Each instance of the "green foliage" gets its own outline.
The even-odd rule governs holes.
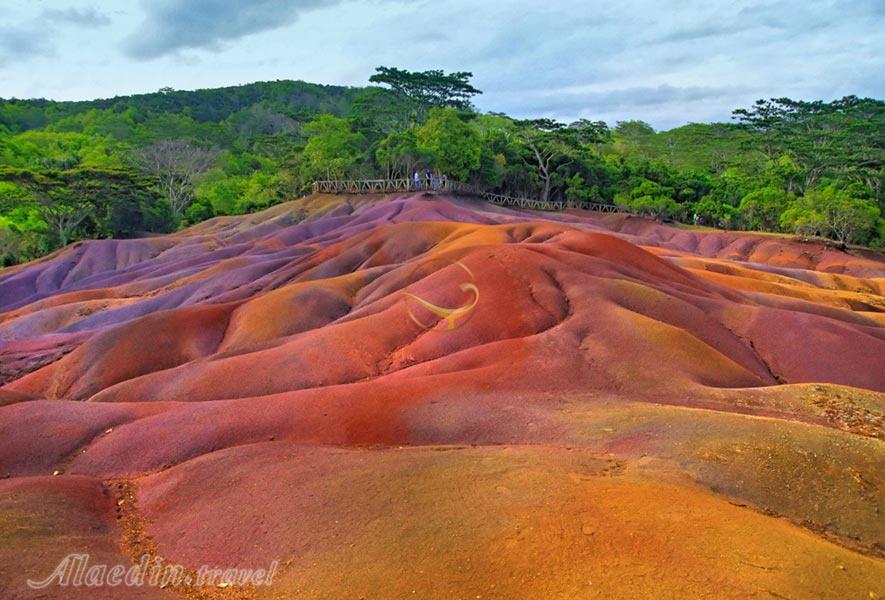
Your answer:
[[[184,216],[183,225],[188,225],[201,222],[217,215],[211,200],[198,197],[186,210]]]
[[[61,102],[46,100],[0,100],[0,125],[15,133],[44,127],[91,110],[106,111],[110,114],[119,114],[131,110],[132,117],[139,122],[155,117],[172,114],[186,116],[200,123],[219,123],[233,114],[258,104],[262,104],[275,111],[291,116],[327,113],[342,116],[349,112],[352,103],[359,90],[337,86],[316,85],[300,81],[272,81],[220,88],[186,91],[167,89],[152,93],[89,101]]]
[[[565,180],[565,197],[572,202],[581,202],[591,200],[591,190],[586,187],[584,180],[580,173],[576,173]]]
[[[642,121],[619,122],[611,131],[604,122],[583,119],[568,125],[550,119],[516,120],[500,113],[475,114],[470,100],[478,93],[468,72],[423,71],[379,67],[370,80],[384,87],[347,88],[290,81],[266,82],[211,90],[181,91],[166,88],[154,93],[83,102],[56,102],[45,100],[0,100],[0,261],[5,264],[36,258],[73,239],[167,231],[218,215],[245,213],[298,197],[318,178],[409,177],[414,171],[429,168],[504,194],[552,200],[616,202],[639,214],[730,228],[758,229],[827,236],[842,243],[885,245],[885,102],[851,96],[832,102],[809,102],[786,99],[761,100],[752,107],[735,111],[736,123],[691,124],[659,133]],[[146,157],[165,148],[165,169],[147,167]]]
[[[854,179],[866,185],[880,207],[885,199],[885,190],[881,185],[885,159],[885,101],[848,96],[832,102],[815,101],[811,102],[781,98],[757,101],[752,108],[735,110],[734,115],[746,130],[752,132],[751,144],[773,159],[780,155],[789,155],[803,175],[802,190],[810,188],[821,178]]]
[[[675,218],[679,213],[680,208],[673,198],[674,190],[650,180],[644,180],[639,185],[628,192],[622,192],[615,195],[615,203],[637,214],[647,215],[659,220]]]
[[[23,169],[3,168],[0,172],[0,222],[7,231],[19,234],[21,238],[13,251],[7,249],[7,259],[26,260],[67,244],[70,240],[88,237],[128,237],[150,231],[168,231],[170,223],[169,207],[151,190],[151,183],[130,172],[82,168],[38,173]]]
[[[16,135],[0,137],[0,165],[23,168],[50,169],[90,168],[113,169],[120,169],[124,167],[124,159],[125,147],[107,136],[90,135],[70,132],[30,131]]]
[[[56,102],[45,100],[0,100],[0,250],[5,264],[35,258],[70,240],[90,237],[138,235],[149,231],[169,231],[181,223],[190,224],[213,215],[241,213],[263,208],[299,194],[310,175],[297,166],[307,164],[300,156],[307,141],[304,125],[320,114],[348,115],[361,90],[288,81],[280,81],[193,92],[165,89],[155,93],[84,102]],[[147,178],[132,170],[147,148],[170,140],[196,148],[222,148],[227,150],[219,166],[203,174],[199,168],[188,177],[186,195],[176,194],[180,214],[174,213],[169,202],[158,196],[159,180]]]
[[[540,191],[541,200],[546,202],[551,200],[553,194],[561,190],[570,173],[563,169],[569,164],[576,161],[580,154],[582,138],[592,140],[595,135],[586,133],[588,129],[581,126],[572,128],[551,119],[535,119],[518,122],[514,134],[518,150],[524,163],[531,166],[530,174]]]
[[[739,209],[743,222],[748,229],[775,231],[779,226],[780,216],[787,208],[793,200],[793,195],[774,187],[764,187],[756,190],[746,195],[740,202]]]
[[[831,237],[842,244],[871,242],[879,232],[881,217],[880,210],[872,201],[853,197],[848,193],[831,185],[818,190],[810,190],[803,196],[795,200],[781,216],[780,223],[784,229],[793,231],[801,235],[817,235]]]
[[[348,122],[344,119],[324,113],[306,125],[305,130],[309,138],[304,150],[304,157],[307,163],[310,174],[328,179],[341,178],[361,157],[361,147],[365,138],[360,134],[351,131]]]
[[[654,196],[648,195],[632,197],[627,194],[620,193],[615,196],[615,203],[634,213],[649,216],[659,220],[673,218],[678,212],[678,206],[671,198],[664,196]]]
[[[386,84],[395,92],[403,96],[419,107],[453,108],[464,110],[471,110],[470,98],[483,92],[473,87],[469,82],[473,75],[469,72],[457,72],[446,74],[441,70],[432,70],[421,72],[411,72],[402,69],[381,66],[376,69],[376,73],[370,77],[370,82]]]
[[[721,175],[713,180],[708,195],[718,202],[736,207],[744,197],[752,192],[759,187],[762,187],[762,183],[751,176],[743,172],[736,168],[728,168]]]
[[[353,129],[361,133],[371,140],[377,140],[389,135],[400,132],[408,127],[412,113],[412,106],[408,98],[396,91],[383,88],[371,87],[362,91],[355,99],[350,117]]]
[[[436,169],[456,179],[467,180],[472,172],[479,168],[482,152],[480,138],[476,130],[459,118],[458,112],[452,109],[433,108],[425,124],[417,130],[416,136],[419,147],[424,149],[432,155]]]
[[[710,196],[705,196],[693,205],[693,216],[695,221],[702,224],[710,225],[726,229],[730,229],[734,228],[740,217],[740,213],[738,209],[726,203],[721,202]]]
[[[379,143],[375,156],[378,163],[384,170],[387,176],[393,178],[409,178],[414,171],[429,167],[433,164],[434,156],[431,150],[419,146],[417,133],[415,129],[408,129],[404,131],[398,131],[390,134]]]
[[[620,122],[613,132],[614,149],[621,154],[630,158],[661,162],[670,168],[681,170],[691,170],[718,175],[731,166],[749,171],[761,168],[764,155],[746,146],[753,135],[737,125],[716,123],[710,124],[691,124],[667,131],[658,133],[641,121]]]

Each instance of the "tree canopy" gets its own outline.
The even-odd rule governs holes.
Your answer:
[[[376,73],[370,77],[369,82],[386,84],[395,92],[401,94],[415,103],[431,107],[467,110],[472,109],[471,97],[483,93],[469,83],[474,74],[467,72],[456,72],[447,74],[441,70],[431,70],[420,72],[412,72],[398,68],[381,66],[376,69]]]

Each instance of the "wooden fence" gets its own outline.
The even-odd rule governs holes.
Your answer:
[[[570,208],[574,208],[609,213],[627,213],[625,209],[617,205],[588,202],[558,201],[544,202],[538,199],[514,197],[488,192],[478,186],[450,180],[437,186],[427,186],[423,180],[416,186],[411,179],[380,179],[376,180],[330,180],[313,182],[313,191],[317,193],[346,194],[380,194],[419,191],[446,191],[452,193],[479,197],[486,201],[499,206],[548,211],[559,211]]]

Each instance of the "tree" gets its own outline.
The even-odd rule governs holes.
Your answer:
[[[68,169],[80,167],[116,169],[123,168],[123,147],[106,136],[69,132],[28,131],[14,136],[0,137],[0,164],[17,167],[43,169]]]
[[[533,120],[520,121],[516,136],[528,151],[531,158],[526,162],[531,162],[537,169],[536,174],[541,183],[541,200],[549,203],[553,186],[556,163],[565,159],[570,160],[570,156],[578,145],[578,136],[579,130],[568,128],[563,124],[551,119],[537,119]]]
[[[180,140],[165,139],[134,152],[134,163],[142,171],[156,179],[160,192],[169,202],[174,215],[179,219],[193,200],[194,187],[199,177],[213,166],[219,155],[218,151],[205,149]]]
[[[381,141],[376,152],[376,160],[384,167],[387,178],[404,177],[410,177],[413,172],[425,166],[430,166],[433,162],[433,154],[427,149],[419,146],[416,132],[413,128],[400,132],[394,132]]]
[[[754,191],[748,194],[742,199],[738,208],[748,229],[775,231],[779,228],[780,215],[788,207],[794,196],[779,189],[771,187],[766,187]]]
[[[478,170],[481,164],[481,142],[478,134],[471,126],[459,119],[457,110],[436,108],[431,110],[430,115],[426,123],[417,130],[417,140],[419,147],[427,150],[433,156],[435,168],[457,179],[466,180],[472,172]]]
[[[18,228],[11,224],[10,225],[0,222],[0,268],[15,264],[23,253],[22,248],[23,241]]]
[[[678,205],[670,198],[666,196],[657,196],[645,195],[636,197],[632,197],[628,194],[620,193],[615,196],[615,203],[625,208],[629,211],[636,214],[649,216],[657,220],[663,220],[669,218],[673,218],[677,213],[679,209]]]
[[[781,188],[789,193],[795,193],[800,189],[799,180],[802,174],[801,167],[788,155],[782,155],[776,159],[768,161],[765,166],[764,173],[769,186]]]
[[[752,108],[733,110],[733,117],[739,120],[742,126],[754,133],[756,142],[771,160],[782,154],[788,154],[800,167],[804,176],[803,189],[811,188],[820,178],[828,176],[840,180],[853,178],[865,184],[881,204],[881,183],[885,163],[885,101],[847,96],[831,102],[815,101],[799,101],[788,98],[775,98],[757,101]]]
[[[313,174],[322,175],[329,179],[342,177],[361,157],[363,137],[360,133],[352,132],[346,120],[324,113],[305,126],[305,132],[310,136],[304,151],[304,157],[307,162],[309,171]]]
[[[281,134],[291,134],[297,131],[300,124],[295,120],[277,111],[270,109],[262,104],[255,104],[247,109],[233,115],[227,120],[227,124],[236,130],[239,138],[245,140],[251,140],[257,137],[270,136]]]
[[[470,80],[474,75],[469,72],[455,72],[446,74],[441,70],[431,70],[420,72],[411,72],[401,69],[381,66],[376,68],[376,73],[370,77],[370,82],[386,84],[393,90],[415,102],[430,107],[447,108],[454,108],[462,110],[468,110],[472,108],[470,100],[473,96],[483,93],[470,84]]]
[[[50,251],[54,246],[50,243],[47,225],[34,208],[33,196],[21,182],[15,183],[21,171],[13,169],[0,169],[0,250],[2,266],[8,265],[36,258]]]
[[[598,153],[603,144],[611,142],[612,138],[612,133],[607,124],[603,121],[592,121],[583,118],[568,125],[568,129],[573,132],[577,141],[584,146],[593,146]]]
[[[623,192],[616,194],[614,199],[616,204],[625,208],[633,213],[650,216],[658,220],[675,217],[679,211],[679,206],[673,199],[673,189],[663,186],[651,180],[645,180],[638,186],[634,188],[629,192]]]
[[[410,100],[402,94],[390,89],[377,87],[367,87],[354,100],[353,106],[349,117],[354,130],[364,134],[370,139],[378,139],[408,128],[412,111]]]
[[[848,193],[831,185],[822,189],[809,191],[803,197],[796,200],[781,216],[781,225],[786,229],[791,229],[801,235],[824,235],[837,241],[843,246],[849,243],[866,243],[875,235],[880,218],[880,212],[877,206],[871,201],[853,197]]]
[[[13,181],[21,185],[29,194],[30,205],[53,232],[60,246],[66,246],[77,227],[94,211],[95,207],[88,195],[82,181],[75,181],[69,186],[58,176],[44,175],[22,170],[4,172],[3,177],[6,181]]]
[[[696,215],[702,219],[705,224],[708,224],[726,229],[731,229],[737,221],[740,214],[738,209],[726,203],[721,202],[708,195],[703,197],[694,204],[693,208]]]
[[[759,180],[752,177],[736,168],[728,168],[712,181],[708,195],[718,202],[737,207],[743,197],[755,190],[760,184]]]
[[[833,238],[843,245],[854,242],[862,243],[868,241],[880,215],[879,209],[872,202],[852,197],[829,186],[824,192],[812,192],[810,203],[824,215],[826,224]]]
[[[412,72],[398,68],[381,66],[376,68],[376,73],[370,77],[370,82],[385,84],[402,100],[399,110],[405,129],[412,123],[421,121],[427,116],[429,108],[452,108],[464,111],[472,111],[471,97],[483,93],[470,84],[473,74],[469,72],[455,72],[447,74],[440,70],[431,70],[420,72]]]

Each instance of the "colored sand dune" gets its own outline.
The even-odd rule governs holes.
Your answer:
[[[381,598],[787,597],[874,598],[885,595],[885,422],[885,260],[875,253],[841,251],[777,236],[676,228],[633,217],[573,212],[550,214],[505,209],[461,198],[416,194],[391,197],[313,196],[248,216],[217,218],[170,236],[76,243],[45,259],[0,273],[0,597],[119,597],[120,589],[28,590],[24,580],[46,577],[67,553],[88,551],[96,562],[133,564],[143,552],[186,566],[262,567],[278,559],[281,571],[270,588],[134,588],[128,597]],[[420,315],[431,329],[416,324],[406,292],[440,307],[459,307],[472,299],[462,286],[467,272],[479,291],[477,305],[450,332],[432,311]]]

